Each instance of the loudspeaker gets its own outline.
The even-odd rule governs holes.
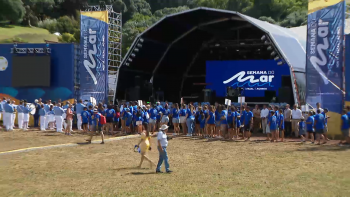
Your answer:
[[[139,87],[136,87],[129,89],[129,100],[134,101],[139,100],[140,98],[141,88]]]
[[[291,78],[290,76],[282,76],[281,79],[281,87],[292,87],[292,83]]]
[[[292,100],[293,102],[293,98],[292,89],[289,87],[281,87],[283,88],[279,88],[278,97],[278,101],[281,103],[286,103],[292,105],[293,105]]]
[[[205,102],[209,102],[209,104],[212,100],[212,90],[208,89],[203,89],[202,92],[202,96],[203,94],[201,101]]]
[[[266,90],[265,93],[265,102],[271,102],[272,101],[275,96],[276,98],[276,91],[270,91]]]

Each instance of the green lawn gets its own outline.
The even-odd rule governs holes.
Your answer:
[[[13,26],[0,26],[0,43],[4,43],[4,40],[15,38],[19,38],[26,42],[33,43],[44,43],[44,40],[48,40],[52,41],[57,42],[58,40],[57,36],[52,34],[48,31],[47,30],[35,27],[31,27]]]

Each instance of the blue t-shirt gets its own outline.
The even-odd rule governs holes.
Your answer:
[[[210,124],[215,124],[215,114],[214,113],[210,111],[209,114],[209,118],[207,123]]]
[[[163,115],[168,116],[170,114],[170,110],[168,109],[163,108],[162,111]]]
[[[93,110],[88,110],[89,114],[90,114],[89,119],[89,125],[92,125],[92,115],[94,114]]]
[[[273,116],[270,117],[270,130],[272,131],[277,130],[277,117],[273,115]]]
[[[307,131],[313,131],[314,119],[314,117],[313,116],[309,116],[306,122],[306,125]]]
[[[187,109],[187,112],[186,112],[188,116],[187,115],[187,119],[193,119],[194,117],[194,113],[195,115],[194,111],[193,114],[190,109]]]
[[[343,115],[341,116],[342,122],[341,130],[345,130],[350,128],[349,121],[349,117],[347,115]]]
[[[216,121],[220,121],[220,117],[221,117],[217,109],[215,112],[215,119]]]
[[[99,118],[100,120],[100,115],[102,114],[99,113],[95,113],[97,114],[93,114],[92,117],[92,122],[93,126],[96,126],[98,122],[98,126],[102,126],[100,123]]]
[[[150,110],[150,119],[156,120],[157,119],[158,111],[154,108]]]
[[[227,111],[226,110],[222,110],[220,116],[220,120],[221,120],[220,124],[223,125],[227,124]]]
[[[106,116],[107,118],[111,118],[115,117],[115,113],[116,113],[114,109],[107,109],[106,112]]]
[[[87,111],[82,111],[81,113],[82,123],[86,124],[89,123],[89,120],[91,117],[90,113]]]
[[[315,127],[318,131],[319,128],[319,130],[324,129],[324,122],[325,120],[323,115],[321,114],[317,114],[315,117],[315,121],[317,121]]]
[[[305,129],[305,122],[304,121],[300,121],[299,124],[299,129],[300,131],[304,131]]]
[[[172,117],[176,119],[179,119],[180,110],[176,109],[175,107],[172,111]]]
[[[205,118],[199,120],[200,122],[200,127],[202,130],[205,126]]]
[[[240,121],[243,125],[245,118],[247,112],[245,110],[241,112],[241,117]]]
[[[253,114],[250,110],[249,112],[245,111],[246,112],[245,115],[244,119],[245,123],[245,125],[249,125],[252,119],[253,115]]]
[[[132,122],[132,114],[130,112],[126,112],[126,123],[129,124]]]
[[[284,129],[284,118],[283,114],[279,114],[278,122],[278,126],[279,128]]]
[[[326,113],[324,112],[320,113],[325,117],[325,125],[327,125],[328,118],[327,120],[326,118]]]
[[[227,122],[228,124],[232,124],[233,120],[233,116],[234,118],[233,113],[232,111],[229,111],[227,117]]]

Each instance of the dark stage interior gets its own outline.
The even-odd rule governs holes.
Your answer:
[[[181,97],[192,97],[197,101],[202,101],[202,91],[205,85],[194,85],[198,83],[205,83],[206,67],[206,61],[215,60],[258,60],[273,59],[274,57],[270,55],[272,51],[267,49],[269,45],[274,48],[273,43],[265,43],[261,39],[263,35],[268,36],[265,32],[254,25],[237,14],[228,13],[204,9],[200,9],[192,11],[186,12],[177,15],[169,16],[142,34],[135,42],[126,56],[126,60],[120,69],[118,80],[117,93],[116,97],[120,100],[137,100],[136,98],[148,101],[153,94],[156,100],[165,100],[179,103]],[[246,98],[246,102],[270,102],[270,98],[264,98]],[[164,96],[157,97],[157,92],[163,92]],[[287,81],[284,86],[289,86],[292,92],[291,84]],[[213,99],[221,102],[224,98],[215,98]],[[151,78],[153,79],[153,84],[150,84]]]

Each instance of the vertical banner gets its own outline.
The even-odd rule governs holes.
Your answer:
[[[95,98],[97,102],[107,101],[108,95],[108,11],[94,11],[92,12],[81,12],[81,32],[80,47],[81,51],[80,62],[80,84],[81,98],[85,99],[91,97]]]
[[[346,97],[345,95],[346,106],[349,106],[350,104],[350,47],[345,47],[345,57],[349,57],[347,58],[345,58],[345,81]],[[346,39],[345,46],[350,46],[350,35],[346,35],[345,41]]]
[[[343,92],[344,43],[345,10],[345,0],[313,1],[309,0],[308,20],[306,72],[306,102],[315,108],[317,103],[320,103],[322,108],[328,108],[330,112],[341,113],[343,105],[343,101],[344,97]]]

